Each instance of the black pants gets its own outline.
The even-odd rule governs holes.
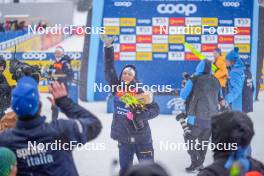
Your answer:
[[[132,144],[120,143],[119,141],[118,145],[119,151],[120,169],[119,176],[124,176],[127,170],[133,163],[134,154],[136,154],[137,158],[138,158],[139,162],[144,161],[153,161],[154,163],[154,152],[152,143],[146,144]]]
[[[228,92],[227,87],[221,87],[223,96],[224,99],[225,97],[226,96]]]
[[[207,149],[209,144],[209,140],[211,135],[211,129],[201,128],[197,126],[191,126],[190,124],[189,128],[191,129],[191,133],[189,137],[184,137],[186,143],[189,143],[188,154],[190,155],[192,164],[196,166],[198,166],[202,165],[205,159],[206,153],[207,153]],[[202,146],[203,143],[208,145],[204,145]]]

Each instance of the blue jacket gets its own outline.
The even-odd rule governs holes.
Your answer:
[[[245,77],[244,70],[244,65],[241,59],[237,59],[233,66],[232,65],[229,69],[228,78],[228,92],[226,96],[225,95],[225,99],[231,106],[232,110],[242,111],[242,93],[244,82]]]
[[[127,113],[133,111],[128,107],[126,107],[124,103],[120,100],[120,96],[118,95],[117,90],[113,90],[114,98],[114,108],[113,119],[111,129],[111,138],[119,142],[126,143],[135,143],[140,144],[145,143],[151,143],[152,141],[151,131],[149,125],[147,121],[158,116],[159,114],[159,106],[154,102],[150,104],[145,106],[144,111],[137,115],[136,118],[144,123],[144,128],[138,131],[134,127],[132,121],[127,119]],[[121,84],[121,73],[119,77],[118,77],[115,70],[114,65],[114,48],[113,47],[109,48],[105,48],[104,52],[105,68],[105,77],[108,82],[110,86],[114,85],[116,86]],[[139,93],[141,92],[136,92]]]
[[[80,106],[74,103],[70,98],[63,97],[55,101],[56,103],[67,116],[70,120],[57,120],[50,123],[45,123],[45,117],[41,116],[37,116],[29,121],[17,121],[16,128],[7,130],[0,134],[0,146],[4,146],[9,148],[14,151],[17,157],[18,165],[18,176],[22,175],[25,176],[49,176],[74,176],[78,175],[72,155],[72,150],[68,150],[68,147],[71,142],[74,146],[78,143],[84,144],[98,136],[101,130],[101,124],[98,118]],[[65,150],[57,148],[56,150],[52,150],[51,146],[46,149],[48,150],[42,150],[41,146],[35,151],[34,144],[44,143],[42,144],[54,143],[56,140],[58,144],[65,145]]]

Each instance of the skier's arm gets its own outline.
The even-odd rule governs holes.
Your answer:
[[[56,126],[56,131],[58,131],[60,137],[61,137],[67,141],[67,140],[71,141],[75,141],[79,143],[85,143],[95,138],[100,133],[102,126],[98,118],[94,115],[82,107],[73,102],[70,98],[67,97],[67,92],[66,88],[64,84],[60,84],[56,81],[49,85],[48,87],[55,100],[56,105],[63,111],[70,120],[61,120],[55,121],[52,123]]]
[[[114,85],[118,85],[118,79],[114,65],[114,49],[111,45],[111,47],[104,47],[104,62],[105,68],[104,73],[105,71],[105,77],[107,81],[110,86]]]
[[[70,141],[76,141],[81,143],[85,143],[97,137],[100,132],[102,127],[101,123],[97,117],[93,114],[82,107],[73,102],[71,99],[65,96],[56,100],[55,99],[56,104],[69,119],[75,119],[73,120],[66,120],[69,122],[64,123],[60,126],[62,129],[62,131],[66,131]],[[64,125],[67,124],[69,125]]]
[[[155,102],[152,103],[147,105],[145,105],[144,110],[140,111],[141,112],[137,114],[136,117],[136,118],[140,118],[143,119],[148,120],[152,119],[156,117],[160,114],[160,109],[157,103]]]
[[[231,103],[241,95],[243,87],[243,83],[244,83],[242,79],[241,80],[241,75],[239,75],[239,73],[234,72],[230,74],[230,79],[228,87],[229,88],[228,95],[227,93],[225,100],[226,98],[226,100],[229,104]]]
[[[190,94],[192,90],[193,86],[193,84],[192,80],[189,79],[186,83],[185,87],[182,89],[181,88],[180,94],[180,98],[183,98],[181,99],[186,100]]]

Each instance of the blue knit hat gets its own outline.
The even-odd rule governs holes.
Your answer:
[[[17,114],[18,118],[28,116],[34,116],[37,112],[39,108],[40,100],[38,89],[38,85],[37,82],[31,77],[25,76],[20,79],[19,80],[15,89],[13,89],[12,94],[12,98],[11,102],[12,108],[16,114]]]
[[[231,61],[235,61],[239,59],[239,48],[237,47],[236,46],[233,50],[228,53],[227,52],[226,59],[226,60]]]

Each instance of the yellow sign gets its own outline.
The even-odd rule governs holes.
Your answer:
[[[194,35],[201,35],[202,33],[202,28],[199,26],[188,26],[184,28],[185,34]]]
[[[152,47],[153,52],[168,52],[168,44],[153,44]]]
[[[210,26],[218,26],[218,18],[202,18],[202,25],[207,26],[205,25]]]
[[[120,28],[115,26],[105,26],[105,34],[110,35],[119,35],[120,33]]]
[[[169,43],[181,44],[185,42],[185,37],[182,35],[169,35]]]
[[[237,44],[234,46],[239,48],[239,52],[242,53],[250,53],[250,44]]]
[[[150,52],[137,52],[136,57],[137,55],[137,59],[135,60],[148,61],[152,60],[152,53]]]
[[[120,26],[136,26],[136,18],[120,18]]]

